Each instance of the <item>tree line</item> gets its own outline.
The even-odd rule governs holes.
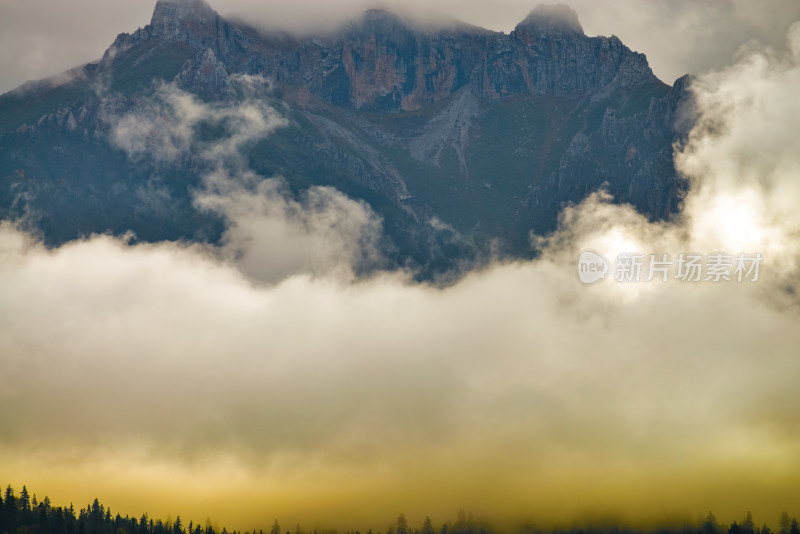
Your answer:
[[[190,522],[186,524],[178,517],[173,521],[150,518],[146,512],[139,518],[115,514],[97,499],[76,511],[72,503],[68,506],[54,506],[46,495],[41,501],[24,486],[18,496],[9,484],[0,498],[0,534],[264,534],[263,530],[241,531],[222,529],[218,531],[207,519],[203,525]],[[785,512],[780,515],[778,531],[774,531],[767,525],[757,526],[750,512],[740,521],[727,524],[719,523],[710,511],[705,518],[693,525],[685,524],[680,527],[669,525],[658,526],[647,531],[624,527],[613,522],[560,529],[541,529],[531,525],[524,525],[513,530],[513,534],[800,534],[798,521]],[[411,526],[402,513],[386,527],[385,534],[502,534],[487,520],[479,519],[460,511],[456,520],[435,526],[428,516],[419,527]],[[303,531],[298,524],[293,532],[287,530],[285,534],[362,534],[356,530],[341,533],[334,529]],[[276,518],[268,534],[284,534]],[[370,529],[364,534],[381,534]]]

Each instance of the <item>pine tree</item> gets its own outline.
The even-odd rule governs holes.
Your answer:
[[[408,524],[406,518],[402,512],[398,517],[396,521],[396,534],[409,534]]]
[[[26,486],[23,486],[18,502],[18,507],[20,511],[24,514],[30,511],[31,507],[30,502],[30,498]]]
[[[269,533],[272,534],[281,534],[281,531],[279,523],[277,519],[276,517]]]
[[[791,519],[788,513],[785,511],[781,513],[779,521],[779,534],[789,534],[790,529]]]
[[[745,518],[740,525],[740,532],[743,534],[753,534],[754,530],[754,523],[752,513],[748,511]]]
[[[17,508],[16,498],[12,486],[8,485],[5,491],[4,506],[4,511],[5,531],[10,532],[15,532],[17,527]]]
[[[701,530],[702,534],[717,534],[720,530],[716,519],[713,513],[709,511],[703,524]]]
[[[90,506],[87,506],[87,511],[91,510],[90,511],[90,518],[98,522],[101,521],[104,514],[104,510],[96,497],[93,502]]]

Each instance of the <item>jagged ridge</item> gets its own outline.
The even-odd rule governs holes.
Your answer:
[[[214,242],[220,238],[223,223],[193,206],[191,192],[201,186],[191,153],[167,170],[155,160],[126,158],[111,142],[115,122],[147,103],[159,83],[169,82],[208,101],[234,106],[244,98],[232,82],[237,74],[262,75],[271,82],[267,99],[289,119],[289,125],[247,150],[248,164],[260,176],[284,175],[295,193],[313,185],[329,185],[369,203],[382,217],[398,265],[421,265],[421,272],[445,270],[485,251],[530,257],[529,233],[552,230],[562,205],[580,200],[601,187],[655,219],[676,213],[683,185],[672,164],[672,143],[686,131],[674,121],[688,95],[685,80],[672,89],[655,78],[644,55],[632,52],[615,37],[586,37],[574,12],[564,7],[536,8],[509,35],[454,23],[436,30],[381,10],[370,11],[331,34],[302,38],[265,33],[223,19],[202,0],[159,0],[150,24],[130,34],[120,34],[99,63],[86,66],[71,82],[59,85],[33,84],[25,91],[0,97],[0,144],[6,148],[0,159],[0,218],[29,217],[53,245],[94,231],[135,232],[143,240],[186,239]]]
[[[538,6],[509,35],[476,28],[444,28],[438,32],[418,28],[412,23],[387,11],[371,10],[348,25],[339,35],[306,39],[290,43],[257,38],[257,32],[236,27],[224,21],[202,0],[160,0],[156,6],[151,24],[135,35],[138,40],[149,38],[184,42],[199,49],[209,48],[229,71],[264,75],[292,87],[307,89],[325,102],[341,106],[388,111],[418,109],[446,98],[467,85],[476,96],[493,98],[525,94],[572,94],[598,89],[627,87],[656,81],[644,55],[632,52],[615,37],[586,37],[575,12],[566,6]],[[194,87],[221,96],[218,84],[211,88]],[[208,53],[200,50],[206,56],[198,60],[208,68]],[[125,35],[118,37],[118,43],[130,41]]]

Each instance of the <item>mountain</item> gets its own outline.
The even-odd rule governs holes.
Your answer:
[[[304,37],[264,31],[222,18],[203,0],[158,0],[149,26],[119,35],[100,60],[56,78],[28,84],[0,97],[0,217],[19,220],[40,233],[51,246],[95,232],[135,233],[137,239],[151,242],[170,238],[218,243],[226,224],[219,215],[200,209],[194,199],[208,164],[191,155],[173,160],[133,156],[115,141],[115,129],[125,117],[150,104],[166,84],[208,105],[234,108],[255,98],[276,110],[287,122],[268,136],[243,147],[248,167],[260,177],[283,176],[294,196],[315,185],[328,185],[368,204],[383,218],[386,254],[399,265],[412,265],[426,276],[488,254],[531,257],[530,234],[553,230],[559,210],[604,186],[618,202],[627,202],[654,220],[675,215],[685,185],[672,166],[673,143],[687,133],[682,111],[689,97],[686,76],[670,87],[654,77],[644,55],[630,50],[616,37],[586,37],[575,12],[567,6],[537,6],[509,35],[455,22],[434,27],[379,10],[370,10],[335,31]],[[265,79],[267,88],[255,95],[240,80]],[[199,124],[199,133],[210,139],[223,134]]]

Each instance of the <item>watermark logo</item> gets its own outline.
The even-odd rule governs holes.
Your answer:
[[[759,269],[765,258],[759,253],[747,254],[730,254],[719,252],[707,255],[682,253],[676,256],[665,254],[620,253],[615,259],[612,270],[610,263],[601,255],[589,249],[581,253],[578,262],[578,272],[580,280],[585,284],[590,284],[606,278],[609,272],[613,271],[613,280],[620,283],[650,282],[654,280],[663,283],[673,280],[681,282],[710,282],[714,283],[725,282],[757,282],[759,278]]]
[[[581,281],[585,284],[590,284],[605,278],[609,272],[610,269],[608,261],[601,255],[595,252],[587,250],[582,252],[578,261],[578,275]]]

